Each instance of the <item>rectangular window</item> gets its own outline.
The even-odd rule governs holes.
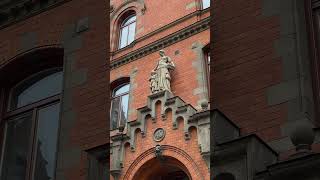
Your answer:
[[[87,150],[88,156],[88,167],[87,180],[109,180],[108,169],[109,171],[108,162],[109,164],[108,157],[108,153],[109,153],[108,149],[109,145],[103,145],[89,150]]]

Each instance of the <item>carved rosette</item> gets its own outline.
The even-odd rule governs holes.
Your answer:
[[[154,141],[159,142],[163,140],[165,136],[165,130],[163,128],[159,128],[155,130],[153,138],[154,138]]]

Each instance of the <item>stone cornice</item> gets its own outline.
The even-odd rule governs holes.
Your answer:
[[[125,47],[112,52],[111,53],[112,56],[117,54],[123,51],[127,50],[131,48],[136,44],[149,38],[156,35],[157,34],[162,32],[175,26],[196,16],[200,16],[208,12],[209,10],[209,8],[202,10],[198,10],[174,21],[159,28],[139,38],[134,40],[131,44]]]
[[[22,0],[18,1],[9,1],[5,3],[0,4],[0,29],[2,29],[31,17],[58,6],[64,3],[71,1],[72,0],[47,0],[37,1],[25,0]]]
[[[128,63],[143,57],[173,44],[183,40],[194,35],[210,28],[210,17],[209,17],[205,19],[204,19],[189,26],[176,32],[165,37],[138,49],[130,53],[116,59],[110,62],[110,69],[114,69]]]
[[[205,111],[194,113],[196,114],[192,115],[188,121],[189,122],[194,122],[198,120],[203,118],[211,116],[210,115],[210,110],[205,110]]]

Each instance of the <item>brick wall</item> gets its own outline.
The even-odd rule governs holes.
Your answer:
[[[213,104],[228,116],[232,120],[241,127],[243,133],[257,133],[265,140],[269,141],[279,137],[279,124],[281,124],[286,110],[283,104],[272,106],[268,106],[267,101],[266,92],[269,87],[280,82],[282,69],[281,68],[282,64],[275,52],[274,47],[274,43],[279,37],[279,19],[276,17],[263,17],[261,10],[262,5],[260,0],[243,1],[239,0],[236,2],[228,2],[216,1],[213,6],[216,14],[213,25],[213,38],[214,46],[212,55],[213,63]],[[237,2],[237,7],[233,5]]]
[[[213,4],[213,16],[211,36],[213,45],[212,52],[213,67],[212,78],[212,97],[213,106],[221,111],[240,127],[243,135],[254,133],[258,135],[280,154],[284,153],[294,148],[288,136],[294,121],[301,119],[301,114],[307,114],[313,120],[313,110],[311,84],[309,75],[310,71],[306,40],[304,12],[303,2],[256,0],[243,0],[227,1],[215,0]]]
[[[189,27],[195,23],[205,19],[209,16],[209,11],[202,11],[200,14],[200,5],[198,1],[187,0],[176,2],[170,1],[166,2],[154,1],[138,1],[125,3],[119,0],[113,0],[111,3],[115,10],[111,13],[111,42],[112,52],[110,58],[111,62],[121,61],[127,56],[148,46],[153,43],[157,43],[176,32]],[[131,153],[130,146],[126,146],[123,165],[120,179],[131,179],[147,161],[154,157],[154,155],[148,155],[148,150],[154,148],[155,144],[153,137],[153,133],[155,129],[161,127],[166,130],[166,138],[158,144],[172,146],[184,152],[190,157],[197,168],[196,171],[188,160],[183,160],[183,153],[175,153],[167,151],[167,155],[176,158],[185,165],[192,175],[193,179],[199,179],[202,175],[205,179],[209,179],[209,169],[200,153],[197,140],[197,131],[192,131],[191,140],[184,140],[183,125],[181,120],[178,130],[172,130],[172,118],[170,113],[166,120],[162,122],[160,113],[157,113],[156,123],[152,123],[150,119],[146,119],[147,136],[142,138],[139,132],[136,132],[137,136],[136,143],[136,151]],[[201,70],[204,60],[202,48],[208,44],[210,39],[210,35],[209,28],[187,38],[166,46],[162,48],[175,64],[176,68],[172,73],[171,87],[173,94],[180,97],[187,103],[199,109],[200,100],[207,98],[200,90],[205,84],[199,79],[206,78],[205,72]],[[149,84],[150,73],[155,67],[160,57],[158,49],[123,65],[116,67],[110,71],[110,82],[121,77],[130,77],[131,86],[129,101],[129,121],[133,121],[137,119],[137,109],[147,105],[148,95],[151,95]],[[135,42],[127,47],[120,50],[116,50],[117,36],[118,30],[116,26],[118,25],[117,16],[127,9],[133,7],[137,10],[137,31]],[[116,135],[119,131],[115,130],[110,132],[111,137]],[[145,7],[145,11],[141,13],[142,8]],[[169,2],[170,6],[164,5]]]
[[[6,64],[12,61],[15,61],[15,57],[20,54],[26,54],[45,47],[56,47],[63,48],[64,52],[64,70],[65,80],[62,98],[61,115],[61,127],[59,141],[59,147],[56,180],[63,179],[69,180],[80,179],[86,179],[87,157],[86,150],[109,142],[107,119],[108,115],[107,110],[107,98],[106,93],[108,90],[109,75],[106,71],[107,37],[107,32],[105,26],[106,20],[106,5],[104,1],[74,0],[64,4],[0,30],[0,70],[6,68]],[[76,33],[76,25],[84,21],[88,17],[89,29],[83,32]],[[17,67],[14,73],[19,73],[19,68],[29,68],[27,67]],[[7,74],[8,78],[16,74]]]

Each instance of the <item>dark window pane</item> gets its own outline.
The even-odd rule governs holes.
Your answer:
[[[103,170],[102,168],[103,174],[103,178],[102,179],[106,180],[110,180],[110,175],[109,177],[110,174],[108,166],[109,167],[106,162],[105,164],[104,162],[103,166]]]
[[[57,143],[58,134],[59,120],[59,111],[60,103],[59,103],[43,108],[38,111],[38,117],[37,137],[36,142],[37,140],[36,151],[36,158],[35,171],[34,180],[51,180],[54,178],[55,168],[56,157]]]
[[[98,178],[104,180],[109,180],[109,178],[108,174],[109,176],[107,164],[102,162],[99,162],[100,165],[99,170],[99,174],[101,178]]]
[[[115,89],[114,96],[116,96],[124,93],[128,93],[129,92],[130,84],[126,84],[128,85],[120,86],[119,88]]]
[[[112,103],[111,118],[111,127],[112,129],[116,129],[118,126],[119,112],[120,108],[119,110],[120,104],[120,98],[116,98],[114,99],[113,99]]]
[[[124,21],[122,26],[125,26],[130,24],[131,23],[136,21],[136,16],[132,16],[130,17]]]
[[[32,123],[32,115],[33,114],[29,113],[25,115],[12,120],[8,121],[7,125],[7,129],[5,143],[5,149],[3,162],[3,166],[1,180],[24,180],[26,175],[27,159],[29,152]]]
[[[108,173],[107,158],[107,147],[104,146],[104,147],[101,146],[87,151],[88,153],[88,168],[87,179],[85,180],[105,180],[109,179]]]
[[[128,118],[128,107],[129,95],[127,94],[123,96],[122,95],[121,106],[121,121],[122,121],[121,123],[123,124],[127,122]]]
[[[39,79],[39,77],[35,77],[32,79],[28,80],[28,82],[22,84],[14,89],[13,96],[13,108],[18,108],[29,104],[46,98],[57,94],[61,92],[62,86],[62,73],[61,71],[49,75]],[[29,82],[33,82],[33,83],[26,85],[26,83],[31,83]],[[41,76],[41,74],[38,75]]]

